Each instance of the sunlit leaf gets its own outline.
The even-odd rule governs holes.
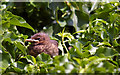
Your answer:
[[[33,64],[34,66],[36,64],[36,60],[33,56],[27,55],[26,57],[27,61]]]
[[[28,28],[34,31],[34,30],[27,22],[26,24],[26,20],[25,22],[21,17],[19,20],[17,18],[13,18],[10,20],[10,24],[22,27]]]

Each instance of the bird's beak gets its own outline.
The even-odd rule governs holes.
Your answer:
[[[39,42],[39,40],[31,39],[27,39],[24,41],[33,42]]]

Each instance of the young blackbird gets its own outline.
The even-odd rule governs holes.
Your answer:
[[[43,52],[50,55],[51,57],[55,56],[59,54],[58,46],[58,42],[54,40],[51,40],[47,34],[43,33],[37,33],[33,35],[33,37],[32,35],[30,39],[26,39],[26,41],[31,42],[31,44],[28,48],[29,50],[29,54],[35,57],[39,54]]]

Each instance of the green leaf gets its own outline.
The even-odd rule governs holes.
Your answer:
[[[24,58],[26,58],[28,62],[32,63],[34,66],[36,63],[36,58],[35,60],[34,56],[28,55]]]
[[[102,43],[98,43],[100,44],[96,46],[104,45],[109,46],[110,46],[112,45],[108,42],[100,42]]]
[[[77,61],[78,64],[81,64],[81,60],[79,58],[73,57],[73,60]]]
[[[61,32],[63,33],[58,33],[57,35],[62,37],[63,39],[62,38],[63,42],[65,37],[67,37],[70,41],[75,38],[69,33],[67,33]]]
[[[9,54],[7,53],[0,53],[0,54],[2,57],[2,61],[0,61],[1,64],[2,62],[2,66],[0,67],[2,70],[4,72],[8,66],[9,66],[11,62],[11,58]]]
[[[74,33],[72,34],[82,33],[87,31],[85,30],[80,30]]]
[[[106,73],[106,69],[103,67],[96,67],[95,70],[97,73]]]
[[[14,72],[21,73],[21,69],[16,67],[12,68],[14,69]]]
[[[113,41],[113,46],[116,47],[116,46],[120,46],[116,40]]]
[[[63,21],[58,21],[58,25],[59,23],[61,27],[63,27],[67,24],[66,21],[61,22]]]
[[[81,2],[71,2],[71,5],[75,8],[77,9],[75,10],[82,10],[82,7],[83,3]]]
[[[65,63],[64,65],[65,69],[65,73],[71,73],[71,72],[74,68],[74,66],[73,65],[69,63]]]
[[[28,73],[34,73],[34,65],[30,64],[29,64],[25,66],[24,70]]]
[[[7,38],[3,40],[2,44],[5,49],[9,52],[13,59],[14,57],[15,59],[15,48],[14,50],[15,46],[12,42],[10,38]]]
[[[19,48],[22,52],[23,53],[26,55],[27,55],[26,50],[26,49],[20,42],[14,41],[14,45]]]
[[[22,17],[18,16],[17,16],[13,14],[9,11],[4,11],[2,19],[3,18],[2,22],[3,20],[3,23],[2,23],[4,27],[3,27],[4,29],[6,24],[8,29],[9,26],[10,28],[10,24],[18,26],[27,28],[32,30],[35,31]],[[8,19],[7,20],[7,21],[4,20]]]
[[[104,54],[106,56],[112,56],[118,52],[114,50],[116,49],[114,49],[107,47],[99,47],[96,52],[95,54],[97,55]]]
[[[109,28],[108,31],[109,37],[111,42],[113,42],[114,38],[118,33],[118,28],[113,26]]]
[[[35,31],[31,26],[27,23],[26,22],[23,18],[19,17],[18,16],[18,20],[17,18],[13,18],[10,20],[10,24],[18,26],[27,28],[32,30]]]
[[[60,42],[59,40],[58,45],[59,43],[58,48],[62,51],[62,55],[64,55],[64,51],[61,41]]]
[[[11,26],[10,25],[9,21],[2,20],[2,29],[7,29]]]
[[[86,13],[81,11],[77,11],[76,9],[75,14],[77,15],[78,21],[78,25],[77,23],[78,27],[80,27],[85,24],[88,24],[89,22],[89,15]]]
[[[107,72],[113,72],[115,67],[117,67],[115,65],[107,61],[105,61],[103,66],[105,67]]]
[[[38,62],[41,61],[46,62],[51,59],[50,55],[43,53],[39,54],[36,58],[37,63]]]
[[[27,65],[26,64],[20,61],[17,61],[17,67],[21,69],[25,69],[23,68]]]
[[[72,12],[73,12],[70,19],[71,19],[73,23],[73,27],[74,26],[76,31],[80,30],[79,29],[77,25],[78,21],[78,19],[75,13],[75,8],[71,7]]]
[[[67,55],[63,55],[65,56],[61,56],[59,59],[60,63],[70,62],[69,61],[67,57]]]
[[[0,58],[0,69],[2,69],[0,72],[4,73],[3,75],[22,73],[30,73],[28,74],[37,73],[35,74],[44,73],[84,73],[96,73],[94,74],[103,73],[101,74],[110,73],[118,73],[119,75],[120,54],[120,25],[119,2],[113,2],[107,1],[107,3],[105,2],[96,2],[97,0],[94,2],[67,2],[69,1],[61,2],[49,2],[37,3],[33,0],[30,2],[17,4],[19,3],[2,2],[1,5],[5,5],[8,7],[4,9],[2,9],[2,15],[0,14],[1,19],[0,22],[0,54],[3,58]],[[58,35],[55,40],[59,41],[58,49],[59,47],[59,50],[60,48],[59,55],[52,58],[47,54],[43,53],[39,54],[36,58],[30,55],[27,55],[27,52],[26,45],[28,46],[25,40],[33,34],[30,30],[35,31],[35,33],[39,32],[40,31],[44,31],[50,35],[53,40],[52,35],[54,38],[56,34]],[[26,28],[31,29],[26,33]],[[31,27],[34,26],[35,30]],[[22,17],[18,16],[16,15],[21,15]],[[11,10],[9,11],[6,10]]]
[[[97,22],[101,22],[107,25],[108,23],[102,19],[97,19],[93,21],[92,22],[92,23]]]
[[[10,74],[11,71],[12,74],[21,73],[22,73],[22,70],[21,69],[16,67],[12,65],[10,66],[6,69],[5,74]],[[12,64],[13,64],[13,63],[12,62]]]

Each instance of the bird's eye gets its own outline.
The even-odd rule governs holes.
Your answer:
[[[40,40],[40,38],[36,38],[35,40]]]

